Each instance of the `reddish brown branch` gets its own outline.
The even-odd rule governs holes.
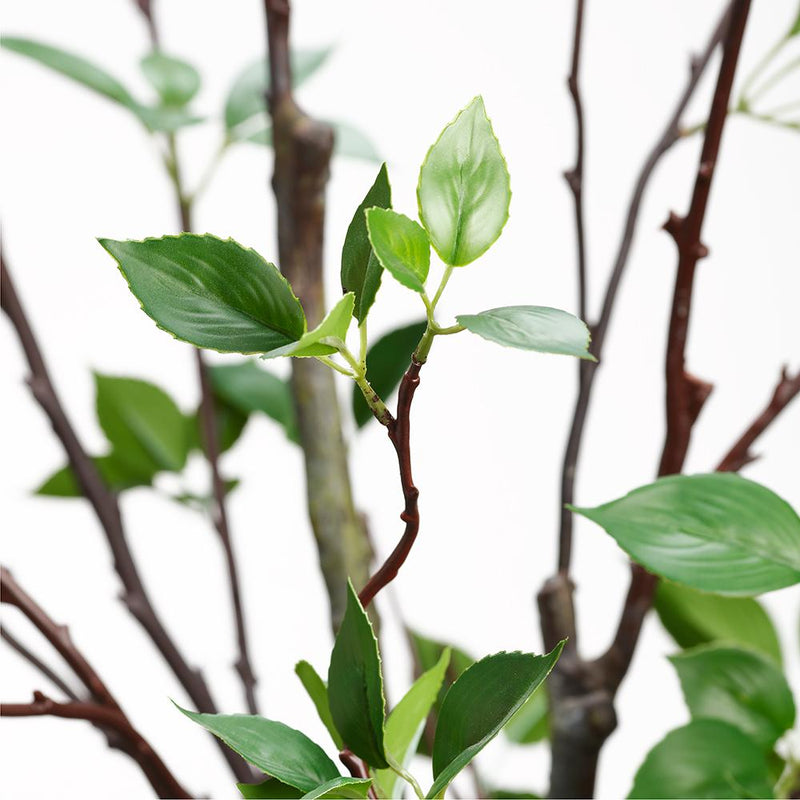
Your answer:
[[[80,699],[76,692],[59,676],[57,672],[30,650],[5,628],[0,630],[0,636],[8,645],[13,650],[66,695],[71,700],[78,700]]]

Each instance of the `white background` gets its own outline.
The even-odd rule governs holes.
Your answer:
[[[413,215],[418,164],[441,129],[476,93],[482,93],[510,166],[513,194],[511,219],[499,243],[478,263],[456,274],[441,305],[444,316],[525,302],[574,309],[575,257],[571,199],[560,173],[574,160],[573,116],[566,88],[573,19],[572,2],[324,2],[296,2],[292,38],[298,46],[337,45],[329,64],[299,93],[302,104],[317,116],[347,120],[366,131],[388,159],[396,209]],[[421,489],[422,533],[393,590],[406,621],[429,635],[450,640],[474,653],[541,648],[534,595],[555,564],[558,472],[574,395],[576,366],[571,359],[510,351],[465,334],[436,343],[414,406],[415,477]],[[175,231],[173,198],[152,146],[128,113],[15,55],[3,54],[3,211],[5,252],[71,418],[89,449],[100,453],[105,442],[94,418],[91,370],[145,378],[165,387],[188,411],[198,395],[190,349],[162,333],[143,315],[96,237],[136,238]],[[725,135],[704,233],[712,255],[699,266],[688,359],[690,370],[717,385],[696,428],[687,471],[709,470],[768,399],[783,361],[798,366],[798,136],[732,117]],[[238,794],[214,745],[167,702],[187,699],[142,632],[115,599],[119,588],[102,534],[89,508],[80,501],[32,499],[29,492],[65,458],[22,382],[26,371],[15,337],[3,321],[3,560],[41,604],[63,623],[144,732],[190,789],[221,798]],[[722,2],[609,0],[588,3],[582,76],[587,122],[586,204],[592,313],[597,312],[635,175],[685,82],[690,53],[704,45]],[[326,600],[303,507],[304,483],[300,455],[268,420],[256,419],[223,463],[226,473],[245,478],[229,502],[264,713],[326,740],[292,668],[306,657],[324,673],[330,648]],[[658,229],[669,209],[687,210],[700,140],[679,144],[661,164],[649,189],[589,419],[576,498],[585,505],[607,501],[653,478],[663,435],[663,350],[676,257],[671,239]],[[235,653],[220,547],[207,521],[144,489],[123,496],[124,521],[156,605],[192,662],[202,666],[222,709],[240,712],[243,700],[231,666]],[[138,769],[85,723],[38,719],[4,721],[2,789],[6,797],[146,797],[150,791]],[[4,4],[3,32],[63,45],[106,66],[142,97],[148,91],[136,63],[148,51],[145,30],[132,1],[33,0]],[[619,698],[620,727],[605,748],[599,779],[600,797],[622,797],[647,749],[688,717],[667,654],[675,647],[651,618]],[[157,1],[164,49],[199,65],[205,77],[197,108],[215,116],[234,76],[264,49],[262,6],[253,0],[218,3]],[[275,259],[275,208],[268,186],[271,154],[244,144],[229,154],[196,213],[198,229],[232,237]],[[582,645],[589,656],[606,646],[627,584],[627,566],[617,546],[598,528],[578,520],[575,563]],[[400,533],[400,500],[393,453],[375,424],[360,435],[350,430],[354,489],[384,556]],[[745,472],[800,506],[797,457],[800,406],[797,402],[757,444],[764,457]],[[326,246],[330,297],[336,296],[340,245],[351,215],[375,175],[373,166],[339,158],[332,167]],[[500,739],[479,760],[486,779],[542,791],[546,784],[546,748],[513,749]],[[740,79],[784,30],[796,8],[795,0],[755,2],[743,49]],[[764,597],[780,628],[789,676],[798,691],[797,587]],[[373,313],[372,336],[421,316],[417,297],[387,279]],[[392,608],[383,596],[388,692],[395,703],[409,681],[409,663]],[[45,682],[3,647],[3,701],[24,701]],[[217,122],[179,135],[191,185],[221,134]],[[686,121],[701,121],[713,81],[707,79]],[[16,613],[3,617],[27,641],[34,637]],[[204,467],[193,463],[187,481],[204,486]],[[796,98],[796,86],[774,94],[775,103]]]

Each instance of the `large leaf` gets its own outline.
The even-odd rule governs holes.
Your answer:
[[[337,768],[321,748],[302,733],[281,723],[256,716],[238,715],[206,714],[189,711],[178,706],[182,713],[219,738],[247,761],[270,776],[304,792],[310,792],[328,781],[341,777]]]
[[[245,800],[295,800],[303,796],[303,791],[297,789],[273,778],[272,778],[257,784],[236,783],[241,795]]]
[[[304,800],[321,800],[329,798],[347,798],[351,800],[364,800],[367,796],[372,783],[372,779],[363,779],[348,777],[340,777],[327,782],[302,796]]]
[[[120,492],[134,487],[150,485],[157,470],[154,468],[143,472],[120,459],[113,452],[107,455],[96,457],[92,459],[102,478],[107,487],[116,492]],[[67,498],[83,497],[83,493],[80,488],[74,473],[69,465],[65,465],[44,481],[35,492],[38,496],[45,496]]]
[[[297,342],[305,334],[306,324],[302,308],[287,282],[274,265],[265,261],[258,253],[231,240],[223,240],[209,234],[183,234],[139,241],[100,240],[101,245],[115,258],[132,291],[145,311],[161,328],[174,336],[197,346],[226,352],[265,353]]]
[[[371,766],[378,768],[388,768],[384,747],[385,702],[378,645],[369,619],[352,586],[348,581],[348,599],[345,614],[332,651],[328,677],[328,690],[329,704],[334,723],[347,747]]]
[[[423,293],[430,265],[430,242],[424,229],[417,223],[405,216],[389,209],[373,208],[366,211],[367,227],[371,246],[380,264],[396,278],[403,285],[417,292]]]
[[[311,664],[306,661],[302,660],[295,665],[295,672],[315,706],[319,717],[328,731],[337,749],[342,750],[344,746],[342,739],[334,724],[329,705],[327,686]]]
[[[532,744],[547,738],[549,734],[549,722],[548,717],[549,707],[547,695],[544,691],[537,691],[532,695],[506,725],[504,731],[507,737],[512,741],[518,744]]]
[[[182,106],[188,103],[196,94],[200,87],[200,75],[194,67],[185,61],[166,55],[158,50],[144,57],[141,62],[141,68],[146,78],[157,92],[164,106]]]
[[[700,590],[735,596],[748,596],[800,583],[800,518],[788,504],[767,488],[732,473],[715,473],[704,475],[666,477],[633,491],[624,497],[593,509],[572,509],[602,526],[632,558],[654,573]]]
[[[382,268],[372,249],[368,236],[365,212],[368,208],[378,207],[386,209],[391,208],[391,188],[388,180],[387,165],[383,163],[374,182],[356,211],[348,228],[342,250],[341,263],[341,281],[343,292],[353,292],[355,296],[354,315],[359,323],[363,322],[374,301],[381,282]]]
[[[482,98],[476,97],[445,129],[429,151],[421,168],[417,192],[420,217],[437,252],[445,263],[452,266],[463,266],[477,259],[497,240],[508,218],[511,193],[507,166],[485,110]]]
[[[433,763],[434,783],[427,796],[432,799],[443,792],[456,775],[488,744],[546,678],[556,663],[563,647],[562,641],[548,654],[539,656],[517,652],[498,654],[486,657],[467,669],[448,691],[441,708],[433,748]]]
[[[636,774],[629,798],[769,798],[773,796],[768,777],[766,761],[760,748],[737,729],[724,722],[716,720],[695,720],[687,725],[671,732],[651,750]]]
[[[723,720],[735,726],[766,750],[770,750],[783,733],[792,727],[795,717],[795,707],[790,688],[781,672],[769,658],[756,652],[740,648],[720,645],[703,646],[675,655],[670,658],[678,673],[685,698],[693,718],[713,718]]]
[[[767,613],[757,600],[750,598],[728,597],[700,592],[668,581],[660,581],[655,595],[654,606],[664,627],[681,647],[686,648],[719,641],[743,645],[761,651],[780,665],[782,660],[779,641],[774,626]]]
[[[475,315],[459,315],[456,320],[471,332],[493,342],[509,347],[540,352],[575,356],[588,360],[595,360],[588,350],[590,335],[588,328],[581,320],[565,311],[548,307],[530,306],[511,306],[487,310]]]

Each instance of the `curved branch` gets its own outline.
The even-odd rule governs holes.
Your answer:
[[[47,664],[23,644],[13,635],[4,628],[0,630],[0,636],[8,645],[13,650],[66,695],[71,700],[76,701],[80,699],[76,692]]]

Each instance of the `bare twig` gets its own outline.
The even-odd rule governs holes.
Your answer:
[[[5,627],[0,632],[0,637],[22,658],[30,664],[60,690],[71,700],[78,700],[80,699],[76,692],[49,666],[41,659],[23,644],[12,634]]]

